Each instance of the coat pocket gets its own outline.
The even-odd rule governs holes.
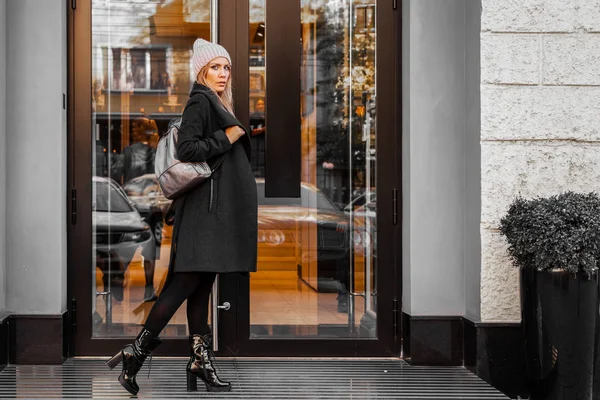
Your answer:
[[[216,213],[217,211],[217,205],[218,197],[217,195],[218,191],[218,187],[217,180],[210,178],[209,181],[210,181],[209,206],[209,212],[212,213]]]

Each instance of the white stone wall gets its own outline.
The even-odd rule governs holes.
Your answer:
[[[481,45],[481,186],[482,205],[481,226],[482,254],[481,277],[481,320],[486,321],[520,321],[518,273],[507,258],[506,243],[496,227],[510,203],[519,193],[527,198],[550,195],[569,190],[584,192],[600,190],[600,1],[580,0],[528,0],[512,1],[482,0]]]

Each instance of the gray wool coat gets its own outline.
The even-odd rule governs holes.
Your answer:
[[[210,165],[221,163],[213,173],[211,178],[175,200],[173,205],[175,209],[169,276],[174,272],[213,272],[222,273],[241,272],[246,273],[256,271],[257,255],[257,197],[256,184],[250,163],[250,141],[248,132],[235,117],[224,108],[217,96],[208,87],[195,83],[183,114],[178,136],[177,151],[178,158],[184,162],[208,161]],[[242,127],[247,133],[232,145],[225,134],[224,129],[234,125]]]

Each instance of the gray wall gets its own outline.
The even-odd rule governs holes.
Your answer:
[[[8,311],[19,314],[59,314],[66,310],[66,114],[62,106],[62,94],[66,92],[66,2],[62,0],[7,0],[7,74],[6,133],[7,162],[6,219],[6,239],[7,259],[6,268],[7,294],[6,301]]]
[[[465,315],[466,299],[465,265],[479,249],[476,243],[467,246],[474,233],[467,230],[467,217],[474,215],[473,206],[479,211],[475,196],[479,197],[471,181],[476,179],[475,173],[466,174],[474,165],[472,158],[479,155],[466,153],[475,150],[474,142],[479,143],[471,116],[469,120],[470,135],[467,135],[467,110],[474,111],[475,99],[471,96],[467,97],[467,50],[466,25],[468,0],[403,0],[404,33],[403,38],[403,122],[403,234],[403,308],[408,314],[437,316],[450,315]],[[471,91],[475,89],[469,79]]]
[[[404,312],[410,313],[412,308],[411,265],[411,245],[412,241],[410,229],[412,225],[411,213],[410,178],[411,175],[409,169],[411,164],[410,139],[411,109],[410,97],[411,83],[410,79],[411,65],[409,61],[411,52],[410,27],[410,20],[411,0],[402,0],[402,58],[403,62],[402,69],[402,111],[403,115],[402,122],[402,188],[403,192],[402,199],[402,273],[403,277],[402,300],[402,307]]]
[[[481,210],[481,117],[480,94],[481,71],[480,54],[481,8],[481,2],[477,0],[465,0],[466,12],[465,42],[466,46],[466,127],[465,157],[466,189],[466,221],[465,244],[466,248],[465,261],[466,316],[474,321],[480,320],[481,298],[480,292],[481,270],[481,237],[480,232]]]
[[[5,0],[0,0],[0,314],[5,310],[6,306],[6,227],[5,223],[6,201],[6,131],[5,127],[6,93],[6,4]]]

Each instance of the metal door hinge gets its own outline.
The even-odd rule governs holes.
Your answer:
[[[392,211],[393,225],[395,225],[397,224],[398,216],[398,191],[397,189],[393,189],[393,209]]]
[[[72,10],[75,10],[76,8],[76,4],[77,6],[76,0],[71,0],[71,6]]]
[[[73,188],[71,191],[71,220],[72,224],[76,224],[77,220],[77,190]]]
[[[400,320],[399,322],[399,303],[397,299],[393,299],[393,336],[397,338],[399,331]]]
[[[71,303],[71,319],[72,333],[75,333],[76,331],[77,324],[76,313],[77,310],[76,305],[76,299],[74,298],[72,298]]]
[[[396,10],[397,8],[397,0],[393,0],[393,9]]]

